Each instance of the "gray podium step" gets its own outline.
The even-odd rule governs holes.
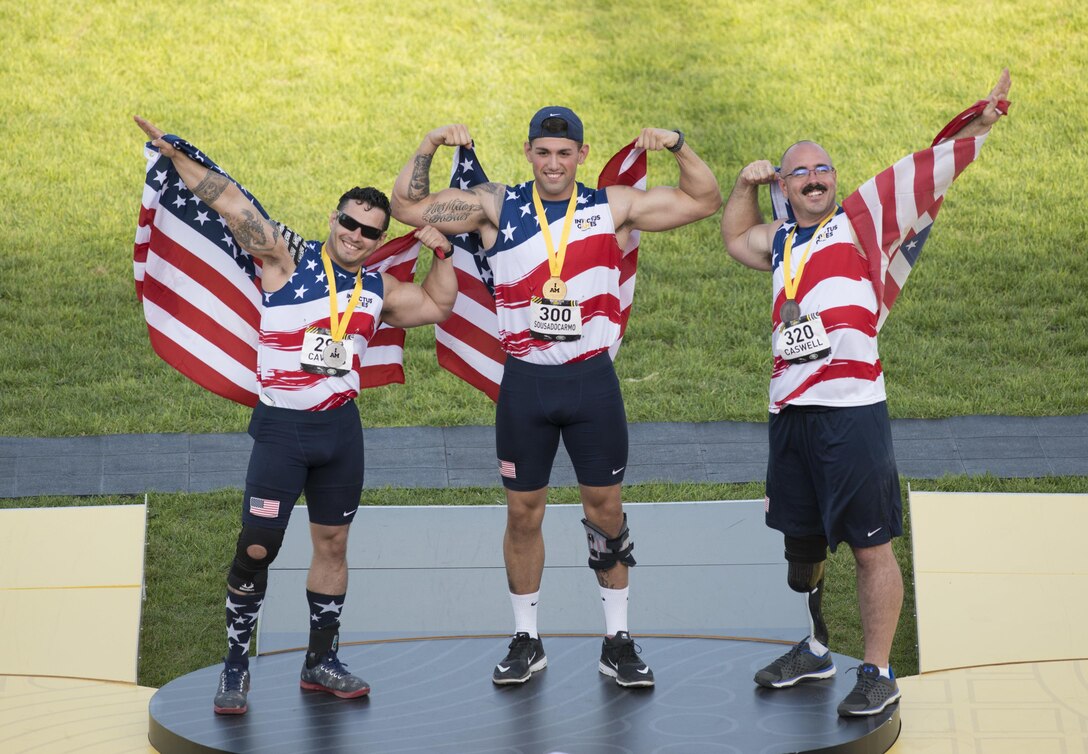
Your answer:
[[[505,522],[505,506],[361,507],[352,526],[349,542],[349,588],[342,620],[341,642],[391,638],[512,633],[513,625],[501,549]],[[666,633],[737,634],[777,639],[799,639],[808,629],[803,599],[786,587],[781,535],[764,526],[762,500],[625,504],[638,562],[631,575],[630,623],[633,634]],[[588,566],[581,505],[550,505],[543,526],[547,553],[539,611],[540,630],[545,633],[603,633],[603,617],[596,581]],[[305,582],[311,551],[308,522],[303,508],[294,513],[282,548],[270,571],[268,595],[258,625],[258,653],[305,646],[308,629]]]

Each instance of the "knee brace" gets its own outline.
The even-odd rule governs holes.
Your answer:
[[[247,525],[243,525],[237,541],[235,557],[227,577],[228,586],[243,594],[262,594],[266,591],[268,578],[268,567],[278,554],[285,532],[281,529],[271,529]],[[248,554],[248,548],[253,545],[259,545],[267,551],[263,558],[254,558]]]
[[[590,556],[588,562],[589,567],[596,571],[603,571],[611,569],[618,563],[623,563],[628,566],[635,566],[636,562],[632,555],[633,545],[627,525],[627,517],[625,512],[621,530],[618,536],[610,539],[607,534],[586,519],[581,519],[586,531]]]
[[[785,540],[785,556],[788,563],[787,581],[792,590],[804,593],[812,592],[823,578],[825,567],[827,540],[824,536],[794,537],[786,535]]]

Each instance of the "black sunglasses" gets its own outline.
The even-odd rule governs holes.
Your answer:
[[[338,223],[345,229],[350,232],[359,230],[362,236],[367,239],[374,240],[379,239],[383,233],[383,229],[377,228],[360,223],[355,219],[343,212],[338,210],[337,215]]]

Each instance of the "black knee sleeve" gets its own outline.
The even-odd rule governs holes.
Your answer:
[[[629,567],[637,564],[633,556],[633,544],[627,524],[627,517],[625,512],[621,530],[617,537],[609,538],[607,534],[586,519],[581,520],[587,533],[587,538],[590,555],[588,563],[590,568],[596,571],[609,570],[618,563],[623,563]]]
[[[237,541],[235,558],[228,573],[227,582],[229,587],[243,594],[263,594],[267,589],[268,568],[279,552],[285,532],[281,529],[274,529],[243,525]],[[247,549],[252,545],[257,545],[266,549],[266,556],[258,559],[250,556]]]
[[[794,537],[786,535],[785,540],[785,556],[788,563],[787,581],[792,590],[803,593],[807,593],[814,589],[823,578],[825,567],[827,540],[824,536]]]

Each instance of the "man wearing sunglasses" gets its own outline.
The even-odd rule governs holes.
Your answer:
[[[363,434],[356,403],[361,381],[355,368],[381,323],[403,328],[438,323],[449,315],[457,292],[448,239],[432,227],[418,229],[415,236],[437,256],[422,284],[405,283],[383,272],[368,271],[367,262],[381,246],[391,216],[387,197],[376,188],[354,188],[344,194],[329,216],[326,242],[306,241],[283,225],[267,220],[232,180],[187,156],[180,142],[138,116],[135,120],[163,155],[171,159],[183,182],[196,197],[221,216],[238,246],[261,261],[262,308],[258,354],[259,397],[248,431],[255,438],[246,480],[241,529],[227,580],[226,612],[228,652],[212,707],[217,714],[244,714],[247,710],[249,642],[266,589],[269,568],[280,547],[292,508],[305,489],[314,557],[306,580],[311,630],[300,686],[347,699],[367,695],[370,685],[347,670],[337,657],[338,627],[347,587],[346,549],[349,527],[359,506],[364,474]]]
[[[957,116],[927,149],[906,157],[836,205],[837,174],[827,150],[812,141],[799,141],[786,150],[777,169],[765,159],[742,168],[726,204],[720,227],[728,253],[744,265],[772,273],[772,341],[774,360],[770,384],[769,455],[766,486],[766,523],[784,534],[788,587],[805,595],[811,634],[755,675],[756,684],[774,690],[831,677],[836,673],[821,609],[826,552],[844,541],[854,553],[864,650],[855,685],[837,709],[843,717],[877,715],[901,695],[890,666],[891,649],[903,599],[903,583],[890,540],[902,534],[901,496],[876,335],[904,277],[895,278],[887,271],[926,238],[925,214],[931,218],[955,176],[977,155],[988,132],[1007,107],[1010,78],[1006,68],[988,97]],[[757,201],[758,186],[775,183],[788,202],[794,219],[763,223]],[[897,283],[890,298],[884,281]]]
[[[619,263],[631,232],[642,230],[663,231],[703,219],[720,208],[721,196],[715,176],[676,130],[646,128],[636,140],[638,149],[671,151],[679,164],[679,186],[642,190],[622,185],[595,190],[576,181],[577,170],[589,153],[580,119],[567,107],[544,107],[532,117],[523,149],[534,179],[516,186],[488,182],[469,189],[429,192],[429,167],[438,147],[472,144],[465,125],[442,126],[428,133],[395,182],[392,199],[394,217],[403,222],[432,224],[447,234],[479,233],[493,272],[500,340],[507,355],[496,411],[496,443],[508,514],[503,549],[516,630],[507,655],[495,668],[491,680],[499,685],[523,683],[548,664],[537,628],[537,606],[544,561],[542,524],[551,469],[561,436],[576,471],[585,517],[591,567],[596,575],[605,612],[605,634],[598,670],[626,688],[653,686],[653,674],[640,658],[627,626],[628,567],[634,565],[633,544],[621,503],[621,485],[628,454],[627,425],[621,393],[608,349],[620,338]]]

